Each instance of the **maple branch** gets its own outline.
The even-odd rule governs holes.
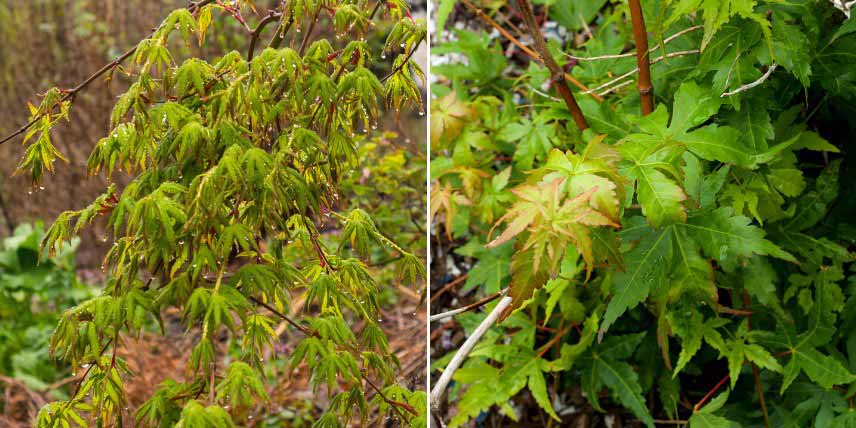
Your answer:
[[[517,0],[517,4],[531,36],[535,43],[535,47],[538,55],[551,74],[551,80],[555,85],[572,115],[577,126],[581,131],[587,129],[589,126],[582,112],[564,78],[564,72],[552,56],[549,51],[544,38],[534,16],[528,0]]]
[[[503,27],[468,0],[462,0],[463,4],[469,8],[474,13],[488,24],[495,29],[504,37],[533,59],[540,60],[539,55],[525,45],[517,38],[511,34]],[[603,102],[603,98],[596,94],[589,91],[588,87],[580,82],[568,73],[564,73],[564,78],[583,91],[599,102]]]
[[[760,406],[765,424],[765,428],[770,428],[770,424],[769,417],[764,397],[763,390],[760,380],[760,376],[758,366],[753,362],[751,365],[755,384]],[[744,309],[750,312],[750,315],[746,315],[747,325],[747,330],[751,331],[752,327],[751,308],[751,300],[748,292],[744,287],[743,292]]]
[[[136,44],[135,46],[102,67],[72,89],[66,91],[57,104],[61,104],[66,101],[71,100],[81,91],[87,87],[94,81],[103,75],[121,64],[137,50]],[[22,134],[44,117],[45,113],[36,116],[17,130],[0,140],[0,145],[5,143]],[[200,8],[214,1],[215,0],[201,0],[191,3],[187,8],[190,12],[194,12]]]
[[[641,7],[640,0],[629,0],[629,3],[637,56],[637,67],[639,70],[639,76],[637,87],[640,96],[642,113],[643,116],[650,114],[653,110],[653,86],[651,80],[649,59],[648,38],[643,13]]]
[[[462,275],[447,283],[437,292],[432,294],[430,301],[432,303],[443,294],[452,288],[464,281],[468,278],[468,273],[461,274]]]
[[[494,308],[466,340],[453,357],[442,373],[430,394],[430,403],[434,411],[438,411],[442,395],[450,382],[453,374],[460,366],[481,338],[496,321],[499,317],[512,303],[512,298],[508,296],[504,296],[497,304]]]
[[[658,57],[650,61],[650,64],[655,64],[666,59],[700,53],[700,49],[694,49],[690,50],[672,52]],[[596,91],[614,84],[640,71],[638,67],[637,67],[607,82],[589,90],[590,91]],[[619,88],[628,85],[632,80],[627,82],[623,82],[600,93],[600,95],[605,95]]]
[[[414,53],[415,53],[420,46],[424,38],[419,40],[419,42],[415,45],[413,47],[407,55],[402,63],[388,74],[380,79],[381,84],[387,80],[407,66]]]
[[[732,96],[739,93],[747,91],[755,87],[760,85],[768,79],[779,65],[773,62],[766,72],[757,80],[747,84],[743,85],[736,89],[732,91],[728,92],[724,92],[720,97],[725,97]]]
[[[401,408],[414,415],[418,415],[418,412],[409,404],[393,400],[387,397],[378,386],[374,384],[362,370],[360,372],[361,378],[367,382],[386,403],[393,407],[402,419],[402,421],[407,420],[401,412]],[[249,295],[250,300],[259,305],[264,307],[296,328],[307,336],[317,336],[317,333],[313,331],[309,328],[298,324],[289,317],[267,304]]]
[[[563,328],[558,332],[555,335],[549,342],[542,346],[538,353],[538,357],[541,358],[545,354],[569,331],[577,324],[572,324],[564,328]]]
[[[294,21],[290,16],[287,22],[281,22],[278,27],[273,37],[269,42],[267,47],[277,49],[285,38],[285,34],[290,30],[290,28]]]
[[[402,413],[401,415],[399,408],[403,408],[415,416],[419,413],[410,405],[407,403],[396,401],[389,398],[385,395],[381,389],[377,386],[361,371],[361,377],[368,383],[385,402],[393,406],[398,412],[403,421],[406,419]]]
[[[58,415],[62,414],[69,408],[70,408],[79,393],[84,382],[94,366],[98,363],[98,360],[112,343],[114,343],[112,337],[102,348],[99,353],[97,358],[90,361],[87,366],[85,371],[76,383],[73,392],[63,406],[62,410],[53,414],[50,423],[50,428],[53,428],[58,420]]]
[[[731,376],[727,374],[697,403],[693,408],[693,412],[697,412],[704,404]]]
[[[263,18],[252,32],[249,46],[248,50],[247,59],[248,62],[252,60],[254,55],[254,50],[260,35],[264,28],[270,23],[280,18],[282,14],[273,10],[270,10],[265,18]],[[278,33],[275,37],[279,37],[279,30]]]
[[[595,61],[628,58],[636,56],[637,52],[626,52],[628,53],[606,55],[591,57],[579,57],[569,54],[564,54],[569,58],[580,62],[587,61]],[[684,29],[664,39],[662,44],[656,45],[647,50],[649,54],[663,47],[672,41],[683,35],[703,28],[703,26],[699,25]]]
[[[313,31],[318,20],[319,15],[321,11],[320,5],[316,10],[312,20],[302,41],[299,47],[298,51],[298,55],[303,56],[304,52]]]
[[[252,296],[249,296],[249,299],[258,305],[264,307],[277,316],[281,318],[286,322],[296,328],[304,334],[310,337],[313,333],[309,328],[299,324],[295,321],[286,315],[282,313],[275,308],[264,302]]]
[[[504,295],[508,292],[508,288],[506,288],[482,299],[478,301],[459,308],[438,314],[429,317],[429,322],[433,322],[442,320],[464,312],[474,310]]]

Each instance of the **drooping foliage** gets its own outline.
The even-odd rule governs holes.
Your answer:
[[[113,244],[102,265],[109,279],[103,293],[64,312],[50,341],[53,356],[83,370],[68,400],[49,403],[39,413],[36,427],[80,426],[225,427],[244,425],[254,409],[263,410],[268,402],[264,362],[282,333],[274,329],[281,322],[302,338],[284,358],[289,370],[307,370],[315,393],[329,398],[329,405],[314,426],[337,427],[387,416],[407,426],[424,426],[425,393],[400,387],[395,371],[398,365],[380,321],[379,306],[390,282],[416,286],[425,272],[417,248],[422,232],[406,232],[421,219],[410,204],[421,202],[419,188],[400,187],[384,206],[378,199],[391,192],[389,174],[416,173],[405,150],[385,149],[394,133],[371,139],[371,130],[388,125],[385,114],[424,109],[415,78],[425,78],[412,56],[425,39],[425,23],[411,18],[405,2],[325,1],[289,1],[255,19],[253,1],[227,2],[200,1],[171,13],[150,35],[107,69],[128,74],[134,83],[118,98],[110,119],[111,132],[94,145],[87,165],[91,173],[130,174],[135,177],[121,190],[111,186],[88,206],[61,214],[41,242],[44,259],[64,250],[79,231],[99,217],[105,217]],[[127,415],[123,384],[133,374],[116,352],[123,338],[164,323],[162,312],[177,307],[194,342],[184,381],[165,381],[135,415]],[[19,168],[37,184],[62,156],[50,142],[51,127],[68,116],[78,91],[48,90],[39,107],[31,107],[32,126],[24,137],[26,152]],[[213,58],[177,58],[169,49],[170,41],[205,44],[214,14],[234,17],[247,31],[250,52],[227,52]],[[233,359],[217,354],[220,334],[232,336],[241,345]],[[304,314],[292,314],[290,297],[300,295]],[[367,173],[376,174],[377,188],[359,179]],[[329,23],[335,23],[333,32],[318,32]],[[423,184],[416,176],[401,185]],[[413,238],[404,246],[390,239]]]
[[[494,408],[511,420],[539,421],[526,410],[540,406],[544,417],[570,424],[573,417],[600,418],[605,411],[653,428],[655,419],[701,427],[845,427],[854,424],[853,393],[856,382],[856,291],[853,287],[853,165],[848,146],[856,133],[852,118],[856,92],[856,22],[825,1],[642,1],[651,47],[649,54],[656,107],[650,115],[641,115],[631,14],[628,2],[536,1],[535,13],[546,13],[549,51],[568,71],[567,84],[591,89],[574,91],[590,128],[579,131],[564,100],[552,94],[558,83],[514,29],[516,8],[495,3],[445,0],[439,4],[440,23],[457,7],[459,17],[470,16],[487,29],[445,29],[444,40],[431,51],[452,59],[432,68],[439,81],[432,87],[432,212],[438,247],[451,249],[449,257],[438,257],[437,272],[450,272],[448,260],[469,269],[462,289],[492,294],[507,288],[513,302],[456,373],[449,394],[451,426],[474,426]],[[468,334],[484,316],[465,312],[455,317]],[[436,345],[434,370],[443,370],[453,351]]]

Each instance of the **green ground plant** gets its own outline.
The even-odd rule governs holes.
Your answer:
[[[76,277],[74,252],[79,240],[74,240],[53,258],[39,260],[40,243],[44,235],[44,227],[38,223],[34,225],[26,224],[18,226],[12,235],[4,239],[0,248],[0,373],[20,380],[33,390],[46,390],[50,384],[67,375],[68,370],[57,367],[49,356],[48,350],[51,334],[59,320],[60,312],[96,295],[96,289],[81,283]]]
[[[436,418],[454,427],[516,421],[534,426],[569,426],[573,420],[586,418],[583,426],[602,426],[606,413],[634,426],[745,427],[856,427],[856,332],[856,290],[854,286],[853,160],[848,147],[856,134],[853,117],[856,98],[856,21],[828,2],[743,0],[605,1],[549,0],[511,4],[440,1],[438,23],[455,10],[457,18],[470,17],[488,31],[457,28],[431,51],[454,59],[431,69],[434,76],[431,128],[431,206],[438,247],[451,250],[436,263],[453,259],[468,272],[461,295],[476,288],[499,323],[482,332],[485,316],[466,311],[454,317],[471,338],[483,334],[473,348],[447,352],[435,346],[433,405]],[[538,17],[556,24],[545,41]]]
[[[103,293],[63,313],[49,343],[53,356],[83,370],[68,399],[47,404],[39,413],[36,427],[140,426],[197,428],[243,426],[267,400],[262,355],[278,339],[273,327],[284,320],[302,339],[287,357],[290,369],[308,370],[315,394],[328,396],[330,405],[313,427],[340,427],[378,417],[400,426],[424,426],[425,394],[397,384],[396,363],[377,313],[389,281],[417,286],[425,271],[419,249],[419,216],[411,205],[420,202],[417,177],[421,170],[402,149],[381,149],[369,135],[387,116],[424,108],[415,78],[423,74],[412,57],[425,38],[425,24],[410,17],[406,2],[290,1],[271,11],[256,11],[252,1],[226,2],[203,0],[172,12],[150,36],[75,88],[47,90],[39,106],[30,106],[31,122],[10,137],[23,134],[26,151],[19,168],[36,186],[63,156],[51,143],[51,128],[68,117],[76,94],[98,78],[124,72],[135,81],[117,101],[110,120],[111,132],[94,146],[88,162],[90,173],[127,173],[135,176],[123,190],[111,186],[85,209],[61,213],[42,241],[42,258],[65,250],[78,231],[104,215],[114,244],[102,264],[109,277]],[[186,380],[167,380],[134,415],[128,415],[122,384],[132,374],[116,352],[124,336],[133,336],[153,322],[163,327],[162,310],[173,307],[181,310],[188,334],[196,338]],[[246,32],[249,48],[212,58],[175,58],[168,48],[170,39],[203,45],[215,13],[233,17]],[[386,210],[378,210],[382,193],[355,178],[368,172],[383,180],[402,175],[401,193],[389,199]],[[221,367],[215,341],[225,331],[241,342],[239,354]],[[300,320],[289,310],[291,294],[302,292],[307,315]],[[412,238],[399,245],[379,228],[397,231],[393,239]],[[331,27],[329,39],[315,30]],[[363,169],[363,160],[372,157],[371,168]]]

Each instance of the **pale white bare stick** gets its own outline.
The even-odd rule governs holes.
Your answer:
[[[606,90],[599,93],[598,95],[603,96],[608,94],[634,82],[634,80],[628,80],[619,84],[609,88]]]
[[[579,61],[594,61],[615,59],[635,57],[637,52],[633,51],[628,53],[606,55],[591,57],[578,57],[566,53],[565,55],[570,58]],[[693,26],[678,32],[664,39],[662,46],[659,44],[649,49],[648,53],[652,53],[672,41],[684,34],[703,28],[700,24],[699,26]]]
[[[662,61],[667,58],[672,58],[694,54],[698,54],[701,51],[697,49],[692,49],[694,50],[678,51],[669,53],[664,56],[660,56],[652,60],[649,64],[654,64]],[[637,67],[630,71],[590,90],[583,93],[588,93],[608,87],[626,78],[631,76],[639,71]],[[629,83],[623,82],[613,87],[601,92],[602,93],[608,93],[613,91],[628,84]],[[628,82],[632,82],[632,80],[628,81]]]
[[[444,392],[451,380],[454,373],[460,366],[481,338],[496,321],[499,317],[510,305],[512,301],[511,297],[506,296],[501,298],[495,307],[466,340],[447,365],[431,392],[430,397],[431,406],[434,411],[438,411],[440,401]]]
[[[735,54],[735,58],[729,68],[728,72],[726,76],[725,83],[724,87],[727,88],[729,84],[731,76],[736,64],[740,57],[742,52],[738,51],[736,55]]]
[[[739,93],[747,91],[755,87],[760,85],[770,77],[779,64],[773,62],[766,72],[757,80],[747,84],[743,85],[732,91],[728,92],[724,92],[720,97],[725,97],[732,96]]]
[[[473,304],[464,306],[462,307],[438,314],[432,315],[428,318],[430,322],[434,322],[442,320],[464,312],[474,310],[499,296],[499,297],[503,296],[507,293],[508,289],[507,287],[499,292],[491,296]],[[555,100],[560,101],[556,98]]]

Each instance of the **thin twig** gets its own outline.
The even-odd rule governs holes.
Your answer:
[[[619,84],[609,88],[599,93],[598,95],[603,96],[605,96],[612,92],[631,84],[635,81],[632,80],[628,80]]]
[[[416,45],[414,45],[402,63],[388,74],[379,80],[383,83],[401,70],[406,67],[413,55],[420,46],[424,38],[418,41]]]
[[[755,87],[760,85],[768,79],[779,65],[776,63],[772,63],[768,70],[760,78],[755,81],[741,86],[733,91],[728,92],[724,92],[720,97],[725,97],[732,96],[739,93],[747,91]]]
[[[634,57],[638,54],[634,51],[620,54],[614,54],[591,57],[579,57],[569,54],[564,54],[569,58],[580,62],[587,61],[594,61],[618,59]],[[655,45],[648,50],[649,54],[657,50],[683,35],[703,28],[700,24],[699,26],[694,26],[680,31],[664,39],[662,44]]]
[[[537,60],[541,60],[538,54],[521,42],[518,38],[511,34],[504,28],[468,0],[462,0],[463,4],[472,10],[478,16],[513,44],[519,48],[530,57]],[[589,91],[588,87],[580,82],[568,73],[564,73],[564,78],[569,82],[591,96],[599,102],[604,100],[596,94]]]
[[[727,373],[718,383],[714,385],[714,387],[710,390],[708,392],[699,402],[697,402],[693,408],[694,412],[699,410],[712,396],[730,377]]]
[[[249,296],[249,299],[255,303],[267,309],[274,314],[281,318],[288,323],[306,335],[311,336],[313,332],[307,327],[299,324],[286,315],[282,313],[275,308],[264,302],[252,296]]]
[[[678,51],[669,53],[663,56],[660,56],[650,61],[650,64],[655,64],[666,59],[700,53],[700,49],[692,49],[694,50]],[[639,71],[638,66],[628,72],[621,75],[609,81],[594,88],[590,89],[590,91],[596,91],[610,86],[626,78],[631,76]],[[626,85],[628,83],[622,83],[621,85],[601,93],[602,95],[613,91],[619,87]]]
[[[371,382],[367,375],[361,371],[361,378],[367,382],[378,394],[379,396],[397,412],[402,419],[402,421],[407,420],[401,412],[401,408],[414,415],[418,414],[414,408],[409,404],[393,400],[387,397],[378,386]],[[308,328],[298,324],[290,318],[274,308],[260,301],[254,297],[250,296],[250,300],[264,307],[290,324],[298,329],[307,336],[314,336],[318,334]]]
[[[62,410],[52,415],[51,421],[49,427],[53,428],[58,420],[58,416],[63,413],[72,405],[81,389],[84,382],[94,366],[98,363],[98,359],[102,356],[109,346],[114,343],[112,337],[102,348],[99,353],[97,358],[90,361],[88,364],[86,369],[75,385],[73,392],[63,406]]]
[[[464,281],[468,278],[468,273],[461,274],[462,275],[447,283],[439,290],[431,295],[430,303],[434,303],[434,301],[447,291],[452,288]]]
[[[434,322],[442,320],[464,312],[474,310],[506,294],[508,290],[507,288],[500,291],[471,304],[462,307],[428,317],[430,322]]]
[[[376,392],[386,402],[393,405],[393,408],[402,408],[406,410],[415,416],[419,414],[412,406],[407,403],[396,401],[391,399],[387,397],[383,391],[370,380],[365,374],[361,372],[361,376]],[[406,420],[403,414],[398,414],[402,419],[402,421]]]
[[[98,78],[122,63],[136,51],[137,45],[130,49],[109,63],[104,66],[73,88],[66,91],[64,95],[60,98],[59,104],[72,99],[81,91]],[[14,132],[0,140],[1,145],[22,134],[39,121],[40,121],[45,114],[44,113],[37,116]],[[215,0],[202,0],[192,3],[188,8],[189,11],[193,12]]]
[[[724,88],[728,88],[730,82],[730,78],[735,67],[741,55],[741,51],[738,51],[728,70],[725,81],[724,86]]]
[[[569,110],[577,126],[580,130],[584,130],[589,127],[588,123],[568,86],[564,76],[564,72],[555,60],[547,47],[546,42],[536,21],[528,0],[517,0],[517,4],[531,37],[535,43],[535,49],[544,64],[551,74],[551,80],[560,94]]]
[[[311,22],[303,39],[298,50],[298,54],[301,56],[303,55],[308,44],[308,40],[309,40],[313,31],[318,20],[319,15],[321,11],[320,5],[316,10]]]
[[[511,297],[506,296],[501,299],[494,308],[466,340],[447,365],[431,392],[430,397],[431,408],[438,412],[442,395],[450,382],[454,373],[460,366],[481,338],[496,321],[499,317],[510,305],[512,301]]]
[[[637,67],[640,71],[637,87],[640,96],[642,115],[644,116],[653,112],[653,86],[651,80],[649,59],[648,38],[641,6],[640,0],[629,0],[630,11],[637,56]]]
[[[269,42],[267,47],[270,48],[277,49],[281,44],[293,23],[294,23],[293,17],[289,17],[287,22],[281,21],[274,34],[273,38]]]
[[[769,417],[762,388],[758,366],[753,362],[751,365],[755,384],[761,410],[765,424],[765,428],[770,428],[770,424]],[[750,311],[751,305],[750,297],[748,292],[744,287],[743,292],[743,296],[744,308],[748,311]],[[746,315],[747,325],[747,330],[752,330],[752,320],[751,315]]]
[[[251,37],[247,55],[247,60],[248,62],[252,60],[254,55],[255,47],[261,33],[266,26],[270,23],[280,18],[282,14],[273,10],[270,10],[267,16],[261,20],[251,34]]]

